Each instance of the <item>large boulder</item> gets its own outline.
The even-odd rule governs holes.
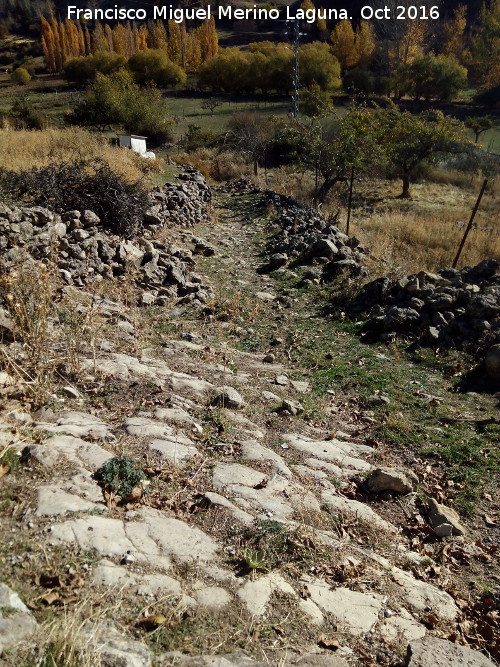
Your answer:
[[[494,663],[482,654],[465,646],[454,644],[449,641],[428,636],[411,642],[408,647],[405,667],[494,667]]]

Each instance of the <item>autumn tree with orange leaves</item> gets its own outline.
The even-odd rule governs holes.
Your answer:
[[[213,17],[192,30],[187,31],[184,24],[180,25],[172,21],[168,21],[168,30],[162,21],[151,22],[147,25],[136,26],[128,22],[124,24],[119,23],[112,27],[108,24],[97,23],[91,33],[88,26],[71,20],[59,22],[52,16],[49,20],[41,17],[41,39],[45,63],[49,72],[54,73],[60,72],[68,60],[100,53],[111,52],[129,59],[138,52],[148,49],[155,49],[165,52],[173,63],[195,70],[216,55],[218,50],[218,38]]]

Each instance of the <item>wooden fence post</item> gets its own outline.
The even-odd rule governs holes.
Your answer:
[[[347,219],[346,230],[346,235],[349,235],[350,225],[351,212],[352,202],[353,187],[354,175],[354,165],[351,170],[350,184],[349,188],[348,207]]]
[[[485,179],[482,185],[481,189],[474,207],[463,237],[456,255],[452,265],[453,268],[456,268],[462,251],[473,223],[475,216],[480,204],[483,195],[489,179]]]

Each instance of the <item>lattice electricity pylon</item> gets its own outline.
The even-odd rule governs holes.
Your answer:
[[[295,119],[298,115],[299,111],[300,72],[299,65],[300,37],[306,34],[300,32],[300,21],[297,19],[291,19],[286,21],[287,24],[286,29],[287,34],[293,30],[293,47],[294,51],[293,58],[293,76],[292,83],[293,87],[292,98],[292,114]],[[292,23],[293,25],[291,31],[288,24]]]

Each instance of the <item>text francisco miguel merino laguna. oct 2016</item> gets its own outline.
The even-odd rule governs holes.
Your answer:
[[[209,5],[202,7],[181,8],[170,5],[154,6],[149,9],[141,8],[130,8],[115,6],[104,9],[88,8],[80,8],[70,5],[67,9],[67,18],[74,20],[84,19],[89,20],[114,21],[127,20],[172,20],[180,24],[186,20],[204,20],[214,18],[221,20],[298,20],[313,24],[317,19],[332,20],[341,20],[354,18],[347,9],[305,9],[286,6],[281,9],[262,7],[237,8],[230,5],[214,7]],[[439,18],[439,10],[438,6],[417,5],[385,6],[375,8],[367,4],[360,9],[360,18],[367,20],[387,20],[391,19],[406,20],[435,20]]]

